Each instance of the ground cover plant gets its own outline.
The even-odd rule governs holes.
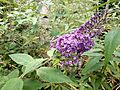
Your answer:
[[[0,0],[0,90],[120,90],[120,23],[120,4],[119,0]]]

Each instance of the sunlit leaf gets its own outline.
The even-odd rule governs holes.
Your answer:
[[[31,55],[19,53],[17,54],[13,54],[9,55],[13,61],[14,61],[18,64],[27,66],[26,65],[30,62],[35,60],[30,56]]]

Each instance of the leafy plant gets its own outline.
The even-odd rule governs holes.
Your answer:
[[[0,0],[0,89],[3,90],[119,90],[120,88],[120,41],[119,18],[119,10],[120,6],[119,0],[109,0],[105,2],[104,0]],[[74,46],[71,52],[71,46]],[[94,27],[90,27],[91,23]],[[80,30],[76,30],[77,34],[75,32],[76,28]],[[95,32],[99,30],[102,32]],[[67,37],[69,34],[69,38],[63,38]],[[51,50],[52,44],[54,46]],[[97,17],[91,17],[92,15]],[[75,37],[78,37],[76,41]],[[86,42],[88,41],[90,42],[91,39],[91,43]],[[77,48],[77,51],[73,51]],[[62,38],[58,38],[62,36]],[[79,42],[80,44],[77,46]],[[84,24],[82,23],[87,22]],[[88,37],[89,39],[85,38]],[[57,40],[57,46],[56,42]]]

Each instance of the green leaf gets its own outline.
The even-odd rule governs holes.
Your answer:
[[[24,82],[23,90],[36,90],[40,89],[44,86],[42,82],[41,84],[39,81],[31,79],[25,79]]]
[[[87,52],[82,55],[86,55],[92,57],[103,56],[103,54],[99,53],[91,53]]]
[[[18,64],[27,66],[26,65],[30,62],[35,60],[30,56],[31,55],[19,53],[17,54],[13,54],[9,55],[13,61],[14,61]]]
[[[94,86],[95,84],[95,90],[99,90],[99,88],[102,83],[102,77],[101,77],[97,79],[96,80]]]
[[[103,77],[101,77],[97,78],[94,76],[90,78],[91,80],[91,85],[93,86],[93,90],[99,90],[99,88],[102,83],[102,81]]]
[[[46,60],[47,59],[36,59],[33,61],[29,62],[26,66],[25,70],[23,74],[23,76],[28,73],[35,70],[36,69],[42,65],[42,62]]]
[[[0,88],[2,88],[6,81],[8,81],[10,79],[6,76],[0,76]]]
[[[16,69],[7,75],[9,79],[13,78],[17,78],[19,75],[19,71],[20,70]]]
[[[105,38],[105,67],[106,67],[108,63],[111,58],[114,51],[118,46],[120,43],[120,30],[117,29],[119,28],[116,28],[114,29],[107,34]]]
[[[80,85],[79,89],[80,87],[80,90],[87,90],[89,89],[85,89],[87,88],[83,85]]]
[[[51,49],[47,52],[47,55],[50,57],[52,57],[54,53],[54,51],[57,49],[53,48]]]
[[[40,80],[46,81],[52,83],[64,83],[68,82],[71,83],[69,82],[73,83],[72,82],[69,77],[68,77],[65,75],[59,70],[55,68],[49,67],[42,67],[37,70],[37,75],[42,79]]]
[[[2,90],[22,90],[23,86],[23,81],[21,79],[17,78],[12,78],[14,79],[11,79],[8,81],[6,83],[1,89]]]
[[[104,55],[100,53],[90,52],[86,52],[82,55],[84,55],[92,57],[97,57],[102,56]]]
[[[99,69],[103,66],[103,64],[99,62],[100,57],[96,57],[94,58],[93,58],[86,63],[85,68],[83,68],[82,73],[83,75],[88,74]]]
[[[103,56],[104,55],[98,52],[103,51],[100,49],[91,49],[91,50],[84,52],[83,55],[85,55],[93,57],[99,56]]]
[[[0,0],[0,2],[8,4],[12,4],[8,1],[6,0]]]
[[[19,76],[19,71],[20,70],[16,69],[14,70],[6,76],[1,76],[0,79],[0,89],[9,79],[16,78]]]

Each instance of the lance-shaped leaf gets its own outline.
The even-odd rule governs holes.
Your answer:
[[[115,28],[107,34],[105,38],[105,66],[106,68],[107,64],[111,58],[113,53],[120,43],[120,30],[117,29],[119,28]]]
[[[86,64],[82,71],[82,74],[85,75],[90,73],[99,69],[103,66],[103,63],[99,62],[100,58],[101,57],[96,57],[91,59],[86,63]]]

